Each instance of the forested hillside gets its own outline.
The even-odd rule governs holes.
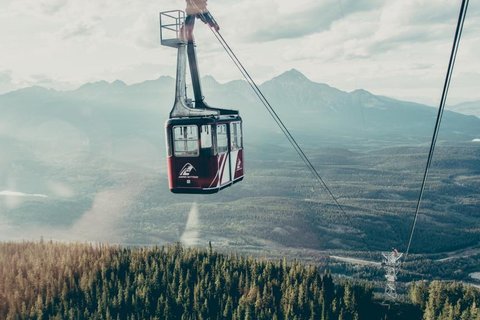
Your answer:
[[[250,319],[423,319],[467,319],[479,319],[478,305],[480,293],[476,290],[457,284],[445,284],[434,281],[430,286],[424,283],[415,284],[410,291],[411,301],[389,309],[374,300],[372,290],[368,285],[342,281],[334,281],[331,275],[314,266],[296,262],[276,261],[261,261],[250,258],[222,255],[209,250],[186,249],[178,245],[173,246],[133,249],[102,245],[42,243],[0,243],[0,319]]]

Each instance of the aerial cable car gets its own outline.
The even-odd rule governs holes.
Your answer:
[[[166,124],[167,161],[169,188],[174,193],[214,193],[233,184],[242,180],[244,175],[242,120],[238,111],[211,107],[205,102],[202,92],[198,68],[195,45],[192,34],[195,16],[185,19],[185,12],[178,10],[160,12],[160,36],[162,45],[178,48],[177,61],[175,101]],[[186,96],[186,64],[187,56],[189,65],[194,96],[193,101]],[[210,14],[207,19],[213,19]]]

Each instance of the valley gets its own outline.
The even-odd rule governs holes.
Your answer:
[[[287,258],[317,263],[343,274],[366,279],[382,279],[383,273],[376,267],[352,265],[348,262],[328,258],[333,256],[379,262],[383,251],[404,250],[415,207],[427,155],[435,108],[373,95],[365,91],[347,93],[325,85],[312,82],[293,69],[262,85],[264,90],[272,97],[286,123],[345,210],[346,215],[342,214],[322,187],[318,185],[264,111],[257,104],[243,81],[221,84],[212,79],[206,82],[205,90],[214,105],[239,108],[244,121],[246,177],[244,181],[217,194],[204,196],[171,194],[167,187],[163,123],[168,112],[173,79],[166,77],[129,86],[120,82],[87,84],[74,91],[60,92],[38,88],[28,88],[0,96],[0,109],[4,115],[0,123],[0,193],[0,241],[51,239],[65,241],[107,242],[130,246],[150,246],[179,242],[205,247],[210,241],[217,251],[268,258]],[[426,189],[410,258],[402,281],[421,278],[466,280],[469,273],[476,272],[479,260],[480,229],[480,144],[474,141],[480,136],[480,119],[447,111]],[[11,192],[41,196],[17,196]],[[456,253],[472,248],[464,254]]]

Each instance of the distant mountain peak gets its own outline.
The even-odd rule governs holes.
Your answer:
[[[55,89],[42,87],[42,86],[35,85],[33,86],[27,87],[8,92],[2,95],[8,96],[25,95],[40,95],[52,93],[56,93],[57,92]]]
[[[275,79],[286,79],[290,81],[302,81],[302,82],[306,81],[311,82],[305,75],[298,70],[293,68],[288,71],[285,72],[274,78]]]
[[[84,84],[80,86],[77,90],[81,91],[83,90],[87,90],[97,88],[104,88],[109,86],[110,84],[110,83],[104,80],[100,80],[100,81],[89,82]]]
[[[126,85],[126,83],[121,80],[118,80],[118,79],[114,81],[110,84],[117,87],[125,87]]]
[[[76,90],[95,89],[104,89],[109,87],[116,88],[122,88],[127,86],[127,84],[121,80],[117,80],[110,82],[103,80],[85,83]]]
[[[176,79],[172,77],[167,75],[163,75],[161,76],[155,80],[164,81],[169,81],[174,80]],[[150,80],[145,80],[148,81]]]
[[[372,96],[374,95],[370,92],[366,90],[362,89],[357,89],[351,92],[351,94],[355,96],[360,96],[367,97]]]
[[[207,76],[203,76],[201,80],[203,80],[201,81],[207,85],[217,85],[219,84],[217,80],[212,76],[210,75],[205,75]]]

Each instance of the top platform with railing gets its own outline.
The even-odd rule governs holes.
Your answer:
[[[160,12],[160,41],[162,45],[171,47],[178,48],[179,45],[186,44],[185,36],[183,35],[184,31],[183,27],[185,20],[185,12],[180,10],[171,10],[169,11]]]

